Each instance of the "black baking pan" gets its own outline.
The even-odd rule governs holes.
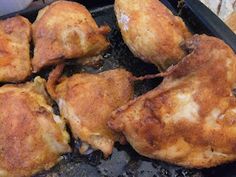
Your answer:
[[[180,2],[180,1],[170,0],[171,5],[175,7],[179,14],[183,14],[181,15],[185,20],[186,18],[191,19],[193,16],[194,18],[192,21],[188,20],[193,26],[196,22],[200,24],[201,28],[196,28],[194,29],[198,29],[198,33],[206,33],[210,35],[212,35],[219,38],[223,40],[236,52],[236,36],[232,30],[219,18],[202,3],[198,0],[185,0]]]
[[[73,153],[65,154],[59,164],[47,171],[44,171],[39,174],[35,175],[35,177],[103,177],[232,177],[236,176],[236,163],[227,164],[214,168],[201,170],[193,169],[186,169],[182,167],[172,165],[161,161],[149,159],[138,154],[134,151],[130,145],[122,145],[116,144],[112,155],[108,159],[104,159],[100,151],[96,151],[88,155],[80,155],[77,149],[80,143],[72,138],[71,141],[71,145],[73,148]],[[73,73],[84,72],[96,73],[107,70],[122,67],[133,73],[135,76],[139,76],[147,74],[157,73],[158,71],[154,65],[145,63],[139,59],[135,58],[124,43],[116,23],[116,19],[114,13],[112,0],[82,0],[80,1],[76,1],[86,6],[91,12],[98,24],[108,24],[112,29],[109,38],[111,46],[102,56],[103,60],[97,67],[85,66],[81,66],[72,61],[66,63],[64,74],[68,75],[72,75]],[[217,36],[206,23],[202,23],[201,19],[196,16],[188,7],[181,9],[175,4],[177,0],[161,0],[174,14],[179,14],[184,20],[193,33],[205,33],[210,35]],[[163,79],[154,79],[152,80],[136,82],[135,87],[135,94],[138,95],[142,94],[156,87]],[[27,9],[16,13],[1,17],[1,19],[7,18],[18,14],[27,17],[32,23],[35,19],[39,10],[46,5],[43,4],[36,7]],[[48,74],[53,67],[44,70],[39,73],[42,77],[47,78]],[[56,105],[55,104],[55,110],[58,114]],[[30,78],[31,80],[35,75]]]

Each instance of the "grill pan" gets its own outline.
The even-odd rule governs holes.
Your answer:
[[[71,145],[73,148],[73,153],[65,154],[60,162],[54,167],[48,171],[44,171],[34,176],[35,177],[117,177],[232,177],[236,176],[236,163],[227,164],[214,168],[201,170],[193,169],[186,169],[182,167],[172,165],[161,161],[149,159],[138,154],[134,151],[130,145],[122,145],[116,144],[112,154],[108,159],[104,159],[100,151],[96,151],[88,155],[80,155],[77,148],[80,143],[72,138],[71,141]],[[78,2],[84,5],[88,8],[99,25],[107,24],[113,29],[109,35],[109,40],[111,44],[110,48],[102,55],[102,60],[96,67],[86,66],[82,66],[74,61],[67,61],[66,66],[64,70],[64,74],[69,76],[75,73],[83,72],[96,73],[120,67],[124,68],[131,72],[136,76],[141,76],[147,74],[157,73],[158,71],[154,65],[145,63],[139,59],[135,58],[124,43],[116,23],[116,20],[112,4],[115,3],[111,0],[82,0]],[[172,1],[162,0],[163,3],[175,14],[179,14],[193,33],[204,33],[217,36],[211,31],[210,31],[206,23],[203,23],[186,7],[180,9],[177,5],[177,1],[173,0]],[[139,81],[135,83],[135,95],[137,96],[146,92],[154,88],[163,80],[159,78],[145,81]],[[15,13],[6,16],[0,17],[2,19],[14,16],[18,14],[24,16],[33,22],[37,16],[38,10],[47,5],[43,4],[36,7],[28,9]],[[50,67],[37,74],[47,79],[49,73],[53,67]],[[54,107],[56,113],[59,114],[56,103]],[[29,80],[31,80],[37,75],[33,75]]]

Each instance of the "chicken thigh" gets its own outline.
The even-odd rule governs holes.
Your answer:
[[[153,63],[162,71],[167,69],[171,65],[175,64],[180,61],[185,54],[184,50],[180,48],[179,44],[186,39],[192,35],[188,30],[181,18],[175,16],[158,0],[115,0],[115,11],[119,26],[124,40],[127,45],[134,55],[142,59],[147,62]]]
[[[31,34],[31,25],[29,21],[25,18],[20,16],[16,16],[5,20],[0,20],[0,82],[17,82],[25,80],[31,73],[30,52],[30,44]]]
[[[113,113],[112,118],[109,122],[109,126],[116,131],[122,133],[137,152],[150,158],[158,159],[182,166],[198,168],[212,167],[220,164],[236,160],[236,100],[232,92],[233,87],[236,81],[236,57],[231,48],[222,41],[216,38],[203,35],[196,35],[185,42],[183,46],[189,53],[181,62],[171,69],[161,85],[147,93],[130,102]]]
[[[44,87],[45,81],[38,76],[33,83],[31,82],[19,85],[7,85],[0,87],[0,166],[0,176],[17,177],[30,176],[44,169],[48,169],[57,163],[60,159],[60,155],[70,151],[70,148],[68,144],[69,138],[64,126],[64,121],[54,114],[51,106],[49,97],[48,97]]]
[[[119,137],[107,126],[107,122],[114,110],[128,102],[133,96],[133,89],[131,79],[132,75],[123,69],[117,69],[96,74],[87,74],[89,73],[76,74],[68,78],[63,78],[56,86],[56,82],[64,66],[58,65],[56,69],[50,74],[47,86],[49,93],[56,101],[58,103],[61,114],[69,124],[73,134],[76,139],[78,138],[83,142],[80,151],[83,155],[87,151],[90,144],[92,148],[101,150],[106,157],[112,153],[114,143]]]
[[[84,6],[80,4],[75,2],[63,1],[58,1],[46,7],[40,11],[35,22],[33,24],[33,38],[35,46],[33,61],[32,59],[33,71],[35,72],[39,71],[43,67],[62,62],[64,59],[83,58],[93,56],[95,56],[99,54],[108,47],[109,43],[106,39],[106,35],[111,29],[107,26],[103,26],[99,28],[89,12]]]

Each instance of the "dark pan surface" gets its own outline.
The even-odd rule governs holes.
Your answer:
[[[210,169],[205,170],[187,169],[165,163],[160,161],[148,159],[137,154],[129,145],[123,146],[116,144],[112,156],[107,159],[104,159],[101,152],[97,151],[89,155],[83,156],[78,153],[77,147],[79,146],[79,142],[72,139],[71,144],[74,149],[72,153],[64,155],[62,160],[54,167],[48,171],[44,171],[34,177],[111,177],[231,177],[236,176],[236,164],[230,164]],[[96,67],[82,66],[75,62],[67,62],[64,74],[68,75],[72,75],[73,73],[84,72],[96,73],[107,70],[122,67],[128,70],[137,76],[159,72],[154,65],[144,63],[139,59],[134,57],[123,42],[121,35],[117,27],[114,13],[112,5],[104,5],[107,4],[112,3],[112,1],[101,1],[98,8],[94,8],[95,1],[79,1],[90,8],[93,16],[96,20],[98,24],[107,24],[113,29],[109,36],[111,46],[102,57],[102,61]],[[161,79],[148,80],[150,81],[138,82],[135,85],[135,94],[139,95],[152,89],[158,85],[161,81]],[[182,16],[192,31],[196,33],[210,33],[204,26],[200,26],[198,21],[192,16],[186,16],[183,12]],[[20,13],[31,20],[33,22],[37,14],[38,9],[37,8],[32,11],[28,10]],[[48,74],[52,68],[48,68],[38,74],[47,79]],[[174,8],[167,2],[169,1],[163,1],[176,15],[177,13],[176,8]],[[56,104],[54,109],[57,110]],[[31,79],[36,76],[32,76]]]

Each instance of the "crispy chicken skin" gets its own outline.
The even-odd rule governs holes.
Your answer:
[[[15,17],[0,21],[0,82],[16,82],[25,80],[31,73],[30,52],[30,47],[29,43],[31,38],[31,25],[29,21],[25,18],[20,16]]]
[[[0,176],[15,177],[31,176],[41,170],[48,169],[57,163],[61,154],[70,151],[70,148],[68,144],[69,137],[64,128],[64,122],[58,116],[54,115],[52,108],[49,103],[50,99],[47,95],[44,87],[45,81],[38,76],[34,81],[19,85],[7,85],[0,87],[0,166]]]
[[[115,0],[115,11],[118,23],[124,40],[127,45],[134,55],[142,59],[147,62],[153,63],[162,71],[168,68],[170,65],[175,64],[186,54],[179,46],[179,44],[191,35],[181,18],[175,16],[158,0]]]
[[[236,160],[236,100],[232,93],[233,86],[236,81],[236,57],[233,51],[222,41],[216,38],[203,35],[196,35],[185,42],[183,46],[189,53],[182,61],[173,68],[160,86],[130,102],[113,113],[111,119],[108,123],[111,128],[123,134],[134,148],[139,153],[150,158],[159,159],[175,164],[187,167],[202,168],[215,166],[224,163]]]
[[[83,154],[88,150],[89,144],[94,149],[98,149],[102,151],[106,157],[112,153],[114,142],[118,138],[114,132],[107,126],[107,122],[111,115],[112,111],[125,104],[133,97],[133,88],[130,80],[132,76],[131,74],[123,69],[117,69],[96,74],[87,74],[89,73],[76,74],[68,78],[64,78],[55,86],[55,82],[60,74],[63,67],[58,66],[50,75],[47,85],[48,90],[51,95],[58,103],[61,114],[68,122],[75,138],[79,138],[83,143],[79,151]]]
[[[66,59],[78,58],[94,56],[99,54],[108,47],[109,43],[106,39],[106,35],[111,29],[107,26],[103,26],[99,28],[89,12],[84,6],[78,3],[74,2],[63,1],[59,1],[52,4],[46,7],[40,11],[36,20],[33,24],[33,38],[35,46],[34,52],[34,56],[32,62],[34,72],[38,71],[42,68],[46,66],[58,63]]]

